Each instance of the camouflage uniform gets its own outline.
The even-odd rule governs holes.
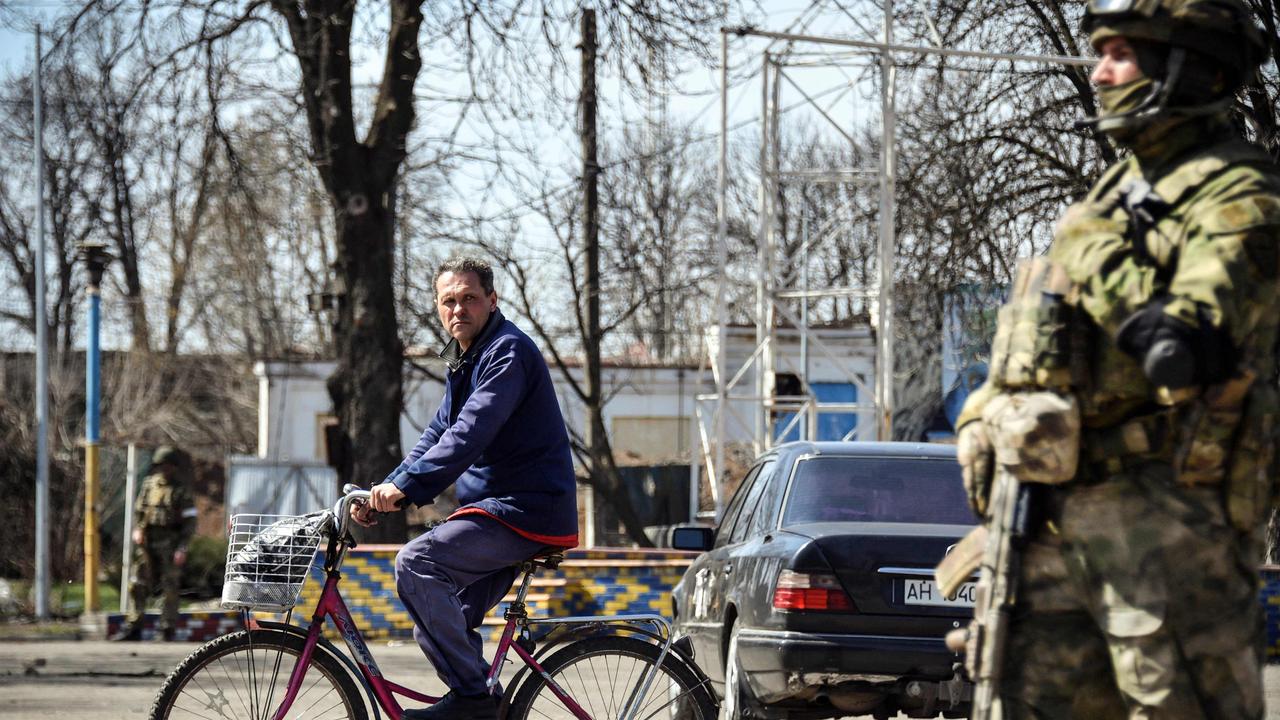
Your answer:
[[[190,485],[190,463],[183,452],[162,446],[153,457],[153,472],[144,479],[135,507],[135,527],[141,531],[144,540],[133,549],[133,576],[129,587],[131,603],[127,626],[137,633],[148,600],[158,588],[163,592],[163,604],[159,630],[167,637],[171,636],[177,620],[178,612],[181,566],[174,562],[174,553],[185,550],[195,528],[197,513]],[[159,467],[166,464],[173,466],[167,473]]]
[[[1000,693],[1005,718],[1262,718],[1261,673],[1264,634],[1257,592],[1260,524],[1272,501],[1272,458],[1280,257],[1280,173],[1264,153],[1240,140],[1221,111],[1181,117],[1126,138],[1133,155],[1109,169],[1084,200],[1070,207],[1057,228],[1050,254],[1072,280],[1080,374],[1071,384],[1080,412],[1079,468],[1071,482],[1037,487],[1042,518],[1024,556]],[[1229,376],[1178,390],[1154,386],[1142,363],[1116,341],[1125,322],[1158,299],[1165,315],[1220,343],[1234,365]],[[1008,390],[994,377],[969,399],[959,425],[978,420],[993,397]],[[984,507],[983,467],[970,463],[965,475],[976,510]],[[966,459],[985,450],[983,433],[962,429],[961,454]],[[1146,222],[1136,222],[1124,199],[1144,194],[1138,180],[1148,183]]]

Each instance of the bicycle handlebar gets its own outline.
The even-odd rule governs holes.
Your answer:
[[[350,507],[352,503],[361,501],[366,502],[371,498],[371,491],[362,489],[352,483],[347,483],[342,488],[343,496],[337,502],[332,510],[338,524],[337,528],[339,537],[345,537],[346,533],[349,528],[350,516]],[[397,504],[397,508],[403,509],[408,503],[407,499],[402,498]]]
[[[339,538],[345,537],[349,529],[349,524],[352,520],[350,510],[351,504],[358,501],[368,502],[371,495],[371,491],[362,489],[349,483],[343,486],[343,497],[339,498],[333,509]]]

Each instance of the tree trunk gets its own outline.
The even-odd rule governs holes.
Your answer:
[[[363,141],[356,140],[351,78],[351,33],[356,3],[305,3],[271,0],[272,8],[285,19],[297,58],[315,166],[333,206],[337,244],[335,265],[337,307],[332,325],[337,366],[327,385],[338,420],[337,447],[330,448],[341,482],[352,482],[364,487],[381,480],[403,459],[399,441],[399,418],[402,407],[403,349],[399,337],[392,281],[395,221],[393,195],[406,150],[406,139],[414,119],[414,85],[422,64],[418,46],[422,0],[391,0],[386,58],[368,133]],[[406,538],[404,513],[391,513],[373,528],[359,533],[362,540],[378,542],[403,542]]]
[[[402,345],[399,339],[392,281],[394,217],[383,201],[371,201],[366,198],[387,198],[391,189],[371,185],[366,192],[350,192],[346,205],[335,210],[337,241],[336,275],[345,287],[340,288],[333,331],[337,365],[327,385],[338,418],[341,436],[335,457],[339,480],[367,487],[382,480],[403,459],[399,439],[399,418],[402,407]],[[382,517],[376,527],[359,530],[359,539],[368,542],[404,542],[407,533],[404,513],[393,513]]]

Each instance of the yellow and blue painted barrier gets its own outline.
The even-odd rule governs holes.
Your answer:
[[[556,571],[538,570],[525,601],[531,616],[656,614],[671,617],[671,591],[697,553],[668,550],[594,548],[570,550]],[[394,578],[394,559],[399,546],[362,546],[349,551],[342,570],[341,592],[352,614],[367,639],[412,638],[413,622],[398,599]],[[175,633],[178,640],[197,641],[211,639],[241,626],[240,615],[237,611],[214,610],[183,613]],[[322,571],[314,565],[290,622],[299,625],[308,624],[322,587]],[[503,626],[506,600],[485,619],[486,642],[496,642]],[[144,619],[143,639],[153,637],[158,614],[150,613]],[[113,633],[123,623],[123,615],[113,614],[107,618],[107,633]],[[280,620],[282,616],[272,613],[254,613],[258,619]]]

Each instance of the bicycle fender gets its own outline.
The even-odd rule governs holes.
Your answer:
[[[632,625],[613,625],[600,623],[598,624],[585,624],[577,627],[563,626],[552,631],[546,638],[555,638],[550,642],[539,642],[539,646],[533,654],[534,659],[540,661],[552,652],[570,643],[598,634],[618,634],[618,631],[641,636],[659,646],[664,642],[663,638],[653,631]],[[691,646],[680,642],[683,638],[678,638],[672,642],[668,652],[687,668],[704,687],[711,688],[710,679],[695,661]],[[503,694],[503,707],[504,711],[532,669],[526,664],[520,668]]]
[[[304,639],[308,636],[308,630],[295,625],[270,621],[255,621],[258,628],[279,631],[294,635]],[[345,657],[345,654],[341,652],[327,639],[321,634],[317,640],[317,646],[324,649],[328,653],[338,659],[350,659]]]
[[[668,653],[673,656],[692,672],[695,677],[700,683],[710,687],[710,679],[696,662],[693,649],[691,643],[685,635],[673,640],[669,648]],[[636,634],[646,636],[659,646],[665,641],[656,633],[642,628],[627,626],[628,630]]]

